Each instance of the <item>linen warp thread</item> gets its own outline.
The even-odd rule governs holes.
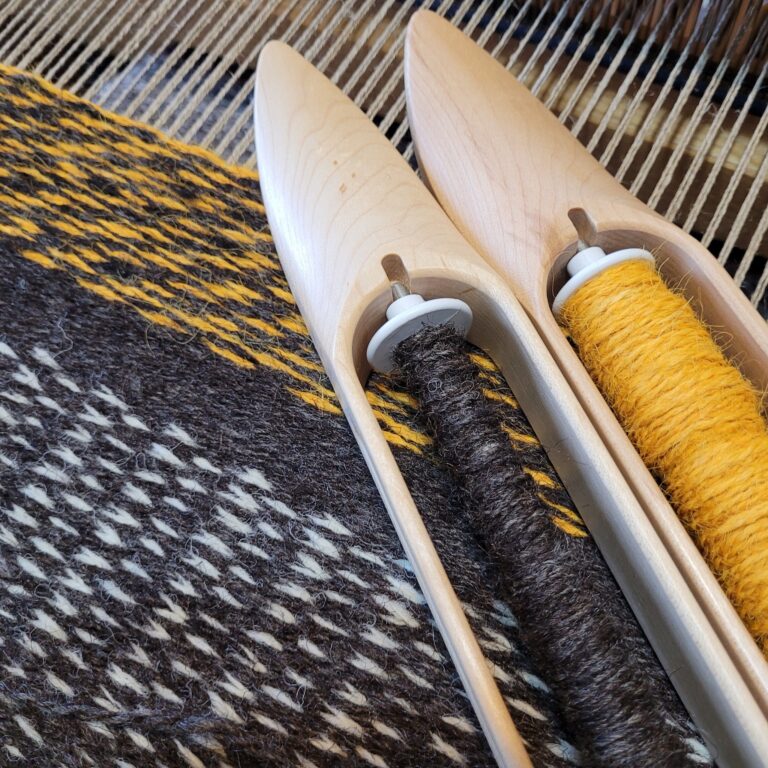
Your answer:
[[[571,735],[581,752],[585,765],[635,768],[684,765],[687,715],[591,537],[569,536],[551,522],[552,511],[541,502],[538,490],[502,428],[499,410],[483,396],[479,372],[468,358],[464,340],[448,327],[426,328],[400,344],[394,356],[409,389],[420,402],[422,414],[435,437],[437,449],[461,487],[480,538],[498,566],[524,639],[546,682],[552,687]],[[516,429],[525,432],[530,428],[521,422]],[[514,414],[504,411],[505,420]]]
[[[728,360],[683,296],[669,289],[653,265],[642,260],[616,265],[585,284],[566,302],[561,317],[579,350],[580,357],[648,467],[657,475],[666,494],[764,654],[768,652],[768,434],[760,409],[761,395]]]

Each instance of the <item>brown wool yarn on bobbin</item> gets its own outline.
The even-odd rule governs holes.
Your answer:
[[[634,768],[689,765],[691,727],[683,707],[591,537],[569,535],[553,523],[553,510],[542,502],[540,492],[518,452],[513,449],[501,423],[520,433],[531,433],[521,414],[513,409],[499,411],[483,394],[478,370],[468,357],[466,342],[450,328],[426,328],[397,346],[394,357],[409,389],[420,402],[422,413],[435,437],[438,452],[459,483],[479,535],[497,567],[524,639],[545,681],[553,690],[570,733],[581,751],[584,765]],[[539,462],[546,464],[546,457],[539,451]]]

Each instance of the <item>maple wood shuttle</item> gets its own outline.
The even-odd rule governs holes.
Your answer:
[[[475,318],[468,338],[491,354],[510,384],[568,490],[611,563],[619,581],[674,682],[723,765],[758,766],[768,751],[768,729],[757,704],[596,430],[513,292],[512,287],[462,236],[401,156],[355,105],[314,68],[286,45],[272,42],[260,56],[255,94],[255,129],[262,189],[271,227],[285,274],[319,353],[495,755],[501,766],[529,766],[529,759],[364,392],[369,370],[364,350],[383,321],[391,290],[381,259],[398,253],[409,273],[413,290],[426,298],[453,297],[469,303]],[[519,252],[530,248],[538,260],[551,244],[558,255],[567,247],[567,206],[563,206],[564,229],[535,249],[537,227],[525,229],[531,208],[509,206],[509,221],[519,214]],[[561,198],[540,198],[542,216],[554,215]],[[537,169],[538,177],[555,179],[555,167]],[[546,308],[547,275],[542,275],[542,309]],[[411,49],[411,76],[415,58]]]
[[[651,210],[618,183],[523,85],[467,37],[431,12],[418,12],[411,18],[406,41],[405,76],[409,120],[422,172],[438,200],[467,239],[512,287],[627,480],[651,523],[700,603],[765,715],[768,711],[768,665],[689,536],[560,329],[551,308],[553,297],[566,281],[565,263],[577,252],[576,233],[568,217],[569,208],[585,208],[597,228],[596,244],[608,251],[641,246],[654,252],[661,273],[672,284],[679,284],[703,319],[729,342],[725,351],[761,391],[768,387],[768,327],[722,267],[699,242]]]

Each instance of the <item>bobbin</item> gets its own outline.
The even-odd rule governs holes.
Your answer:
[[[546,108],[481,48],[436,15],[422,10],[412,17],[406,40],[406,96],[410,126],[422,172],[438,200],[464,236],[513,289],[642,506],[643,523],[625,517],[621,525],[652,525],[664,548],[673,559],[721,642],[727,666],[716,673],[721,689],[678,669],[672,677],[694,716],[718,748],[718,762],[729,766],[763,765],[768,749],[768,664],[562,332],[553,313],[552,300],[568,279],[566,265],[579,249],[566,214],[572,208],[587,209],[596,223],[595,244],[607,252],[636,247],[653,253],[664,277],[671,283],[682,282],[686,295],[708,325],[729,330],[729,352],[760,391],[768,386],[768,328],[724,270],[699,243],[641,203],[608,174]],[[614,523],[586,508],[582,513],[624,589],[632,577],[611,534]],[[641,620],[664,662],[669,638],[664,633],[686,635],[682,615],[669,617],[670,624],[662,630],[650,617],[655,597],[648,593]],[[748,691],[743,698],[733,698],[734,685]],[[709,700],[695,691],[700,684],[711,694]],[[639,561],[635,578],[644,579]]]
[[[369,342],[366,352],[366,357],[373,370],[388,374],[394,367],[393,353],[396,347],[403,341],[428,326],[450,325],[465,337],[472,323],[472,311],[466,303],[458,299],[444,298],[433,298],[426,302],[421,295],[409,292],[406,285],[397,279],[391,282],[393,300],[386,310],[387,321],[378,329]],[[403,272],[407,273],[403,266]]]
[[[582,285],[611,267],[628,261],[639,260],[655,263],[653,255],[644,248],[625,248],[607,253],[599,246],[594,244],[597,236],[596,228],[588,213],[582,209],[576,208],[569,211],[568,215],[574,225],[578,236],[577,251],[568,261],[566,267],[569,278],[556,294],[552,302],[552,310],[557,318],[567,301]]]
[[[414,290],[426,298],[458,298],[471,308],[474,319],[468,340],[488,351],[500,367],[577,506],[598,525],[604,545],[626,564],[616,572],[647,632],[654,624],[674,630],[671,643],[657,645],[678,681],[692,681],[709,701],[712,679],[730,703],[751,700],[703,614],[597,434],[510,288],[461,236],[406,162],[348,98],[287,46],[271,42],[261,54],[255,93],[255,127],[262,187],[270,224],[285,274],[320,355],[496,757],[501,765],[528,765],[526,754],[375,416],[362,388],[370,371],[365,352],[371,338],[384,322],[391,289],[382,262],[387,255],[398,254],[411,276]],[[749,766],[758,737],[741,729]],[[643,606],[654,605],[650,615]]]

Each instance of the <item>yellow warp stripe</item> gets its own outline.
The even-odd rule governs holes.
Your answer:
[[[193,275],[189,275],[200,282],[213,296],[226,300],[233,301],[246,306],[251,306],[252,302],[246,298],[239,292],[225,285],[201,279]],[[263,298],[257,294],[259,299]]]
[[[335,399],[335,394],[330,390],[311,378],[297,371],[282,361],[268,353],[247,348],[251,357],[261,364],[284,373],[303,383],[307,384],[324,396]]]
[[[323,397],[335,399],[335,394],[330,390],[311,378],[302,374],[266,352],[255,350],[242,342],[239,338],[221,330],[212,323],[201,318],[171,305],[161,305],[172,315],[195,329],[212,334],[236,347],[260,364],[279,371],[313,388]]]
[[[137,229],[134,229],[124,224],[108,220],[99,219],[99,222],[115,234],[121,237],[126,238],[142,240],[144,239],[143,235],[148,235],[159,242],[164,245],[173,245],[173,241],[169,238],[165,236],[153,227],[137,225]]]
[[[103,116],[77,112],[70,126],[93,139],[80,143],[54,140],[51,125],[39,123],[51,145],[37,140],[32,147],[17,146],[18,152],[42,148],[61,161],[53,169],[28,167],[21,171],[43,184],[56,186],[59,177],[73,186],[65,195],[48,192],[41,194],[36,206],[50,211],[52,206],[71,206],[76,216],[63,212],[54,225],[70,236],[96,235],[107,240],[105,245],[56,251],[60,265],[49,254],[28,250],[24,257],[52,270],[65,266],[86,276],[96,274],[91,266],[106,261],[124,261],[140,268],[151,262],[179,275],[178,284],[189,281],[185,289],[191,297],[193,289],[207,302],[232,301],[242,306],[267,302],[266,295],[233,281],[215,282],[189,272],[205,263],[231,272],[280,270],[277,260],[252,248],[223,257],[207,253],[184,255],[173,253],[163,248],[183,237],[204,247],[206,230],[190,216],[157,222],[147,227],[106,220],[104,216],[90,215],[78,220],[78,210],[101,212],[126,202],[145,208],[150,200],[177,212],[185,209],[162,187],[163,173],[150,175],[143,169],[128,169],[128,175],[144,187],[139,191],[121,188],[111,195],[90,188],[93,179],[71,160],[90,156],[108,164],[100,156],[113,148],[137,159],[145,159],[154,153],[170,157],[196,156],[214,166],[182,171],[181,176],[212,193],[222,184],[243,190],[240,203],[263,214],[263,204],[250,197],[246,181],[258,179],[258,174],[226,166],[213,153],[167,140],[150,127],[146,136],[157,138],[157,145],[134,136],[135,122],[105,112]],[[202,318],[167,304],[175,296],[165,285],[145,279],[133,285],[104,274],[93,280],[73,275],[79,286],[109,301],[128,303],[147,321],[183,334],[199,329],[215,338],[201,339],[212,352],[243,368],[254,368],[254,361],[288,375],[308,388],[287,388],[304,401],[328,413],[341,413],[333,392],[299,370],[320,374],[323,366],[295,352],[273,347],[267,353],[252,348],[241,341],[241,325],[275,337],[285,336],[283,329],[304,337],[308,334],[302,318],[294,312],[269,321],[242,313],[207,314]],[[388,427],[382,430],[389,443],[418,452],[431,440],[394,420],[385,411],[396,412],[415,403],[411,397],[382,386],[373,397],[376,417]],[[231,216],[225,203],[207,193],[190,203],[193,209],[214,212],[230,225],[219,232],[240,246],[272,242],[269,232],[256,230]],[[273,274],[264,290],[288,304],[296,305],[283,279]],[[80,101],[40,80],[40,88],[77,106]],[[124,185],[125,177],[97,165],[95,175]],[[22,218],[12,224],[22,235],[37,227],[34,223]],[[105,129],[124,138],[107,146],[104,142]],[[29,105],[50,100],[36,95]],[[0,168],[0,175],[8,176],[12,171]],[[0,72],[14,72],[13,68],[0,67]]]
[[[179,177],[189,181],[194,184],[210,190],[215,190],[215,187],[205,179],[186,169],[181,169],[177,172]]]
[[[256,291],[233,279],[227,279],[221,285],[232,290],[241,295],[245,298],[257,301],[262,301],[265,299],[264,295]]]
[[[308,330],[303,320],[299,315],[293,314],[294,315],[276,317],[275,320],[278,324],[297,334],[309,337]]]
[[[69,190],[70,198],[92,208],[103,211],[108,209],[98,199],[114,204],[122,205],[116,197],[93,190],[87,185],[80,185],[87,192],[80,194]],[[224,234],[241,243],[248,244],[258,240],[271,241],[271,237],[266,233],[259,232],[225,216],[223,218],[238,226],[239,230],[222,230]],[[89,177],[69,161],[59,162],[59,170],[52,169],[53,173],[77,185],[77,179],[85,180]],[[124,225],[100,219],[100,223],[113,234],[126,238],[142,239],[140,234]],[[153,227],[140,227],[142,233],[163,244],[173,244],[172,240]],[[155,194],[146,192],[149,200],[172,206],[177,206],[174,200],[160,193]],[[208,259],[211,263],[238,272],[237,267],[222,259],[210,255]],[[149,179],[133,168],[124,172],[126,176],[156,183],[155,179]],[[32,168],[19,169],[49,184],[54,183]],[[118,182],[122,182],[122,177],[100,168],[99,173]],[[259,255],[254,261],[266,262],[266,266],[276,267],[275,262]],[[72,201],[57,195],[56,203],[63,205]],[[60,227],[69,234],[75,234],[75,230],[65,224]],[[184,235],[203,245],[204,241],[191,235]],[[19,143],[19,150],[30,151]],[[184,210],[184,206],[179,205],[177,209]]]
[[[136,286],[130,285],[113,278],[101,275],[102,279],[116,292],[131,298],[138,299],[147,303],[159,309],[162,309],[166,306],[160,301],[151,296]]]
[[[567,534],[573,537],[580,538],[584,538],[588,536],[588,533],[584,530],[575,526],[571,523],[553,514],[550,518],[553,523]]]
[[[203,339],[203,342],[210,350],[241,367],[249,369],[255,368],[254,364],[236,354],[230,350],[218,346],[207,339]]]
[[[148,205],[148,201],[136,194],[131,189],[125,188],[121,188],[117,191],[121,196],[134,205],[141,208],[146,208]]]
[[[419,455],[423,455],[423,450],[418,446],[408,442],[398,435],[386,429],[382,429],[382,434],[388,442],[398,447],[407,449]]]
[[[286,335],[274,326],[267,322],[259,318],[246,316],[242,314],[236,313],[235,316],[242,322],[251,327],[253,327],[277,338],[282,338]]]
[[[537,497],[548,506],[553,509],[554,509],[574,522],[582,525],[584,524],[582,519],[578,513],[569,507],[559,504],[549,499],[543,494],[537,494]]]
[[[230,260],[238,266],[244,269],[250,269],[254,268],[258,271],[262,271],[266,269],[274,271],[280,269],[279,264],[274,260],[256,251],[248,251],[243,253],[230,255]]]
[[[141,282],[142,286],[148,290],[152,290],[164,298],[170,299],[174,298],[174,294],[161,286],[147,279],[143,279]]]
[[[271,345],[270,350],[276,354],[297,365],[310,370],[324,374],[325,370],[323,366],[312,361],[304,358],[288,350]]]
[[[31,155],[32,151],[30,147],[13,137],[9,136],[0,137],[0,147],[5,148],[16,153],[20,153],[26,155]]]
[[[494,362],[484,354],[478,353],[470,353],[469,358],[475,365],[487,371],[497,371],[498,369]]]
[[[31,242],[35,242],[36,239],[25,233],[16,227],[10,226],[11,225],[0,224],[0,233],[9,235],[9,236],[22,238]]]
[[[35,101],[32,101],[16,94],[5,93],[4,98],[17,106],[24,108],[32,107],[33,108],[38,107],[40,102],[47,103],[52,103],[47,99],[43,99],[39,98],[38,94],[35,94]]]
[[[31,140],[30,144],[47,153],[62,157],[69,157],[76,156],[86,158],[91,158],[95,155],[106,153],[110,151],[110,147],[105,144],[95,144],[91,142],[85,142],[81,144],[54,139],[56,140],[49,142]]]
[[[101,136],[105,127],[122,135],[138,149],[170,158],[177,158],[181,155],[194,155],[211,163],[230,171],[234,177],[226,178],[226,183],[241,189],[246,189],[237,180],[237,176],[247,176],[255,180],[259,177],[255,171],[227,164],[211,152],[200,147],[190,146],[163,135],[151,127],[100,108],[100,112],[108,119],[104,121],[95,120],[86,114],[76,113],[77,123],[70,126],[78,130],[82,127],[97,136]],[[157,143],[148,143],[139,137],[131,130],[123,130],[123,128],[135,129],[137,126],[157,137]],[[61,92],[68,101],[80,103],[78,99],[65,92]],[[210,169],[206,169],[206,173],[210,175]]]
[[[154,226],[144,225],[141,226],[137,225],[138,229],[142,234],[151,238],[164,245],[174,245],[175,241],[167,236]]]
[[[236,242],[245,244],[249,244],[253,242],[254,238],[246,234],[246,233],[226,228],[219,229],[219,234],[223,235]]]
[[[287,290],[277,287],[273,285],[268,285],[265,287],[277,297],[290,304],[295,305],[295,301],[293,296],[291,292]]]
[[[403,405],[416,409],[419,407],[418,400],[407,392],[396,391],[380,382],[376,382],[373,387],[381,392],[387,397]]]
[[[328,399],[305,390],[301,390],[289,386],[285,389],[303,401],[322,411],[336,415],[342,415],[341,408],[334,402]]]
[[[488,399],[506,404],[510,407],[515,409],[519,407],[519,403],[512,397],[499,391],[488,388],[484,388],[482,391],[484,396]]]
[[[27,218],[13,215],[8,215],[7,218],[18,226],[21,230],[30,235],[37,235],[42,234],[43,230]]]
[[[313,394],[313,393],[291,387],[287,387],[288,391],[303,401],[323,411],[337,415],[342,415],[342,410],[336,403]],[[382,433],[388,442],[399,447],[408,449],[418,454],[422,453],[421,448],[405,439],[399,434],[386,429],[382,429]]]
[[[172,225],[160,217],[156,223],[165,231],[177,238],[183,238],[191,241],[206,248],[209,247],[209,243],[203,238],[179,228]]]
[[[162,187],[158,187],[158,181],[165,182],[166,187],[174,182],[168,175],[153,169],[151,177],[137,169],[128,169],[123,171],[124,176],[130,178],[138,183],[151,184],[159,188],[156,194],[139,185],[140,190],[150,201],[162,203],[175,210],[186,210],[186,206],[162,192]],[[62,142],[66,151],[55,144],[46,145],[34,141],[35,146],[42,148],[49,153],[62,158],[59,164],[59,170],[51,171],[71,182],[77,179],[86,180],[89,176],[67,159],[70,155],[71,143]],[[236,228],[222,230],[230,239],[243,243],[250,243],[256,240],[272,240],[267,233],[259,232],[236,220],[222,214],[223,219]],[[15,139],[5,138],[5,143],[20,152],[30,155],[31,149]],[[220,201],[206,196],[201,202],[205,210],[210,211],[223,205]],[[117,181],[124,181],[121,177],[95,165],[94,170],[97,175],[103,175]],[[97,205],[85,195],[80,201],[95,207]],[[108,202],[116,202],[114,197],[95,192],[96,196],[109,197]],[[162,237],[155,231],[156,239],[163,241]],[[118,150],[124,145],[118,144]],[[73,198],[78,199],[72,192]],[[197,204],[192,200],[192,205]],[[166,239],[166,243],[172,242]],[[79,154],[84,154],[81,150]]]
[[[206,313],[206,318],[211,322],[226,330],[236,332],[241,330],[237,324],[225,318],[210,313]]]
[[[156,250],[163,254],[168,258],[184,264],[187,266],[199,266],[201,262],[207,264],[239,274],[242,271],[235,265],[223,258],[204,251],[199,251],[194,253],[188,252],[196,259],[192,261],[183,257],[178,254],[161,247],[157,245]]]
[[[160,312],[155,312],[150,310],[146,310],[136,307],[137,312],[143,317],[151,322],[151,323],[166,327],[178,332],[183,333],[185,332],[183,328],[170,318]]]
[[[156,193],[150,192],[139,186],[139,191],[149,200],[153,202],[159,203],[173,210],[181,212],[186,211],[188,207],[176,199],[160,192]],[[174,228],[176,232],[182,234],[186,237],[192,238],[192,236],[187,233],[183,233],[179,230]],[[161,225],[166,224],[161,221]]]
[[[102,284],[92,282],[79,277],[77,277],[76,280],[77,284],[110,301],[113,301],[121,303],[126,303],[126,300],[122,297]]]
[[[43,199],[49,201],[52,205],[61,206],[69,204],[69,200],[63,196],[59,194],[50,192],[46,190],[39,190],[38,195]]]
[[[182,268],[176,264],[155,253],[145,252],[138,249],[134,246],[126,243],[126,247],[139,255],[134,257],[124,251],[114,250],[109,251],[109,254],[133,264],[137,260],[139,265],[143,267],[145,262],[149,262],[162,267],[175,274],[184,275],[186,274]]]
[[[214,325],[200,317],[170,304],[164,305],[166,311],[192,328],[201,331],[215,335],[221,339],[241,348],[247,352],[248,348],[238,339],[230,334],[219,329]]]
[[[128,155],[144,160],[149,159],[151,154],[136,146],[131,142],[120,141],[122,142],[114,142],[115,149]]]
[[[37,252],[28,251],[28,253],[37,253],[38,264],[45,260],[59,260],[70,264],[81,270],[90,274],[97,274],[85,261],[97,263],[101,263],[106,261],[106,259],[91,249],[85,248],[80,248],[76,249],[83,258],[73,253],[67,253],[55,248],[50,248],[48,252],[49,256],[45,256]]]
[[[83,193],[78,193],[70,189],[68,193],[72,199],[101,211],[105,211],[109,212],[110,209],[96,200],[94,198]]]
[[[74,237],[78,237],[82,235],[82,230],[78,227],[73,225],[67,221],[59,219],[51,222],[58,230]]]
[[[193,219],[186,217],[178,217],[174,220],[181,224],[185,227],[190,230],[195,231],[202,235],[209,234],[209,230],[205,227],[201,225]]]
[[[530,445],[539,445],[539,441],[536,437],[519,432],[515,430],[506,424],[502,424],[502,429],[509,437],[513,441]]]
[[[30,176],[34,179],[42,184],[54,186],[58,186],[53,179],[43,174],[34,167],[11,165],[10,170]]]
[[[7,114],[0,114],[0,122],[4,123],[10,127],[20,129],[26,132],[26,127],[30,125],[43,132],[49,133],[58,130],[58,126],[50,123],[37,120],[28,113],[25,113],[23,122],[16,120]]]
[[[88,179],[89,175],[69,160],[58,160],[58,171],[54,170],[57,174],[61,172],[65,173],[68,177],[72,178],[72,177],[84,180]]]
[[[536,484],[550,489],[558,487],[558,483],[551,477],[544,472],[527,467],[523,467],[523,471],[533,479]]]
[[[392,417],[385,411],[372,407],[373,412],[379,421],[386,425],[390,430],[410,443],[417,445],[430,445],[433,441],[429,436],[421,432],[415,430],[405,424],[400,423]],[[369,392],[366,389],[366,398]]]
[[[211,303],[216,305],[220,305],[219,300],[213,295],[201,288],[193,286],[186,282],[174,281],[167,280],[166,284],[183,294],[189,294],[207,303]]]
[[[271,355],[262,351],[256,351],[231,334],[221,330],[212,323],[200,317],[187,312],[171,305],[161,305],[173,316],[181,320],[187,325],[198,330],[211,334],[235,346],[260,364],[279,371],[313,388],[323,397],[334,399],[335,396],[333,392],[316,381],[300,373]]]
[[[366,389],[366,396],[368,401],[372,406],[384,409],[399,414],[404,414],[404,409],[402,404],[380,396],[370,389]]]
[[[62,265],[58,264],[43,254],[39,252],[31,250],[21,250],[21,256],[42,266],[48,269],[65,269]]]
[[[17,191],[12,195],[0,194],[0,202],[8,206],[16,209],[22,211],[30,207],[42,208],[43,210],[52,211],[51,206],[38,198],[34,198]]]
[[[206,288],[214,295],[221,298],[233,300],[243,304],[250,305],[255,302],[264,301],[266,297],[254,290],[248,289],[243,286],[236,288],[232,286],[239,285],[230,279],[226,280],[222,283],[212,282],[199,277],[192,272],[189,277]]]

